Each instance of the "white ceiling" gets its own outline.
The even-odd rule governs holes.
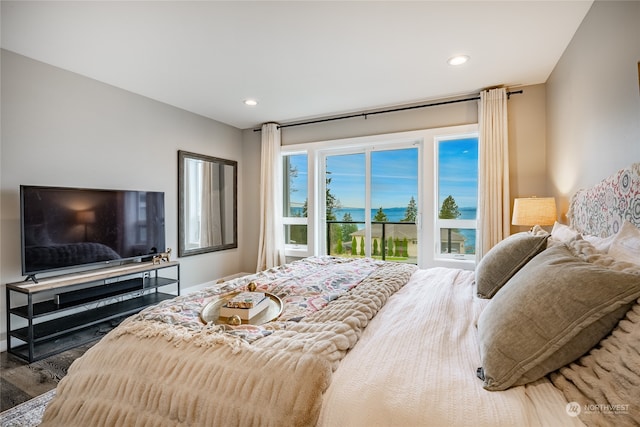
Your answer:
[[[286,123],[302,119],[388,107],[477,92],[483,88],[499,85],[515,86],[545,83],[593,1],[564,1],[315,1],[272,2],[268,1],[139,1],[117,2],[2,1],[1,42],[2,48],[246,130],[268,121]],[[470,55],[470,61],[457,69],[445,63],[454,54]],[[242,103],[247,98],[256,98],[260,104],[251,108]]]

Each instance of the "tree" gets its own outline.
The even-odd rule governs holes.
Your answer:
[[[361,237],[360,246],[360,256],[365,256],[365,242],[364,237]]]
[[[326,181],[326,197],[325,201],[326,205],[326,220],[335,220],[337,219],[334,213],[334,209],[340,208],[340,203],[338,199],[331,193],[330,186],[332,178],[328,176],[332,173],[328,170],[326,173],[327,176]]]
[[[401,221],[402,222],[416,222],[417,212],[417,205],[415,200],[413,196],[412,196],[407,207],[406,211],[405,216]]]
[[[341,251],[336,253],[342,253],[342,246],[343,238],[342,225],[338,223],[330,223],[326,225],[329,227],[331,246],[334,247],[336,251],[340,250]]]
[[[378,222],[386,222],[389,220],[384,212],[382,207],[380,207],[377,212],[374,218],[373,217],[373,221]]]
[[[352,233],[356,232],[358,228],[356,224],[348,223],[353,221],[352,217],[350,213],[346,212],[343,216],[342,222],[343,221],[346,223],[342,224],[342,238],[345,242],[350,240]]]
[[[285,157],[285,161],[288,168],[288,191],[289,195],[298,191],[295,187],[294,183],[294,179],[298,177],[298,171],[297,167],[291,164],[288,157]],[[293,216],[300,216],[300,214],[293,212],[289,212],[284,215],[286,216],[290,215]],[[285,189],[285,194],[287,191]],[[288,199],[287,202],[288,204]]]
[[[294,180],[298,177],[299,173],[298,168],[291,164],[288,155],[285,159],[285,163],[288,168],[288,188],[285,193],[289,192],[289,196],[285,195],[287,199],[286,204],[289,204],[289,199],[290,195],[298,191],[294,184]],[[292,207],[288,207],[288,212],[285,212],[285,216],[300,217],[307,217],[307,201],[306,199],[302,208],[302,212],[297,211],[293,211]]]
[[[340,238],[337,242],[336,249],[336,254],[342,254],[344,251],[342,241]]]
[[[330,176],[331,172],[327,170],[326,175],[326,192],[325,196],[326,210],[326,221],[336,221],[337,219],[334,210],[340,208],[340,202],[332,193],[330,188],[331,180]],[[341,251],[342,249],[342,228],[340,224],[327,224],[330,228],[330,238],[331,242],[337,242]]]
[[[392,237],[388,237],[386,246],[386,255],[391,256],[393,256],[394,243]]]
[[[378,241],[379,240],[375,239],[373,241],[373,251],[372,256],[376,256],[379,255]]]
[[[352,241],[351,251],[351,255],[355,256],[356,254],[357,256],[357,241],[355,236],[353,236]]]
[[[458,218],[461,214],[459,210],[458,206],[453,197],[450,194],[443,202],[442,206],[440,210],[439,217],[441,219],[454,219]]]

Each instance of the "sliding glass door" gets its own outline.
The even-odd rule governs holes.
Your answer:
[[[370,257],[401,262],[417,263],[418,241],[417,219],[418,215],[418,147],[388,150],[369,148],[357,152],[333,154],[327,153],[324,158],[325,185],[324,192],[324,220],[326,232],[326,253],[339,256]]]

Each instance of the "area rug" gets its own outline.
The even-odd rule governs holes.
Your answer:
[[[5,427],[34,427],[39,425],[46,407],[47,405],[55,395],[56,390],[53,389],[45,393],[19,405],[0,413],[0,426]]]
[[[13,355],[4,352],[0,353],[0,412],[7,411],[12,408],[44,394],[57,386],[58,382],[65,376],[70,365],[87,351],[95,342],[78,347],[33,363],[29,364]]]

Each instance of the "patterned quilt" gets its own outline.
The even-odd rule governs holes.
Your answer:
[[[306,316],[323,308],[330,302],[336,299],[356,286],[376,269],[385,263],[368,258],[349,259],[325,256],[307,258],[264,271],[254,275],[246,276],[225,283],[220,286],[206,288],[201,291],[178,297],[146,309],[132,319],[160,322],[175,325],[194,331],[200,331],[205,327],[199,317],[201,310],[209,301],[222,295],[242,290],[251,282],[256,283],[258,292],[268,292],[278,296],[284,302],[284,309],[277,322],[261,326],[243,325],[231,328],[227,326],[217,328],[222,332],[242,338],[248,342],[252,342],[271,333],[276,328],[282,327],[282,322],[291,321],[299,321]],[[216,325],[208,325],[209,328],[216,328]]]

